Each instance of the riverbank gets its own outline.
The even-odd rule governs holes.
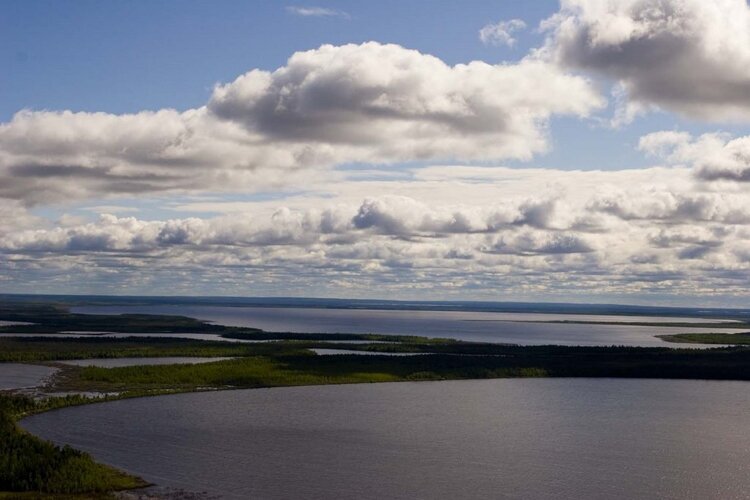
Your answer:
[[[57,365],[60,369],[46,389],[50,392],[93,392],[113,394],[103,398],[70,397],[35,400],[27,396],[11,395],[0,396],[5,413],[5,434],[2,441],[15,443],[12,448],[4,448],[0,461],[23,457],[23,466],[7,467],[8,475],[0,484],[1,489],[63,493],[98,493],[144,486],[140,480],[97,464],[85,454],[55,447],[19,430],[14,421],[29,414],[63,407],[118,399],[207,390],[382,382],[473,379],[521,377],[577,377],[674,378],[749,380],[750,376],[746,368],[750,363],[750,348],[735,347],[695,351],[675,349],[564,347],[558,346],[528,347],[456,343],[452,344],[409,344],[409,349],[424,350],[436,349],[441,352],[407,357],[346,355],[318,356],[306,349],[310,343],[294,341],[239,345],[245,355],[239,358],[196,365],[187,364],[136,366],[109,368]],[[73,342],[75,349],[59,349],[66,342],[62,340],[27,344],[26,357],[48,358],[87,355],[86,347],[92,347],[89,355],[120,352],[115,348],[127,343],[118,340],[111,345],[98,339]],[[135,339],[126,341],[131,348],[144,350],[154,355],[186,348],[183,352],[200,353],[200,343],[175,339],[165,345],[156,339]],[[404,348],[387,344],[345,344],[331,344],[337,348],[374,350]],[[18,482],[28,475],[28,467],[46,472],[33,483]],[[208,353],[223,352],[208,344]]]
[[[733,345],[750,345],[750,332],[740,332],[738,333],[685,333],[669,335],[659,335],[658,337],[667,342],[686,344],[700,344]]]
[[[54,495],[58,498],[74,498],[78,495],[86,494],[88,498],[96,497],[105,498],[110,492],[144,487],[148,485],[145,481],[107,466],[95,462],[89,455],[69,447],[59,447],[20,430],[16,422],[23,417],[49,410],[90,402],[87,398],[74,396],[36,400],[22,395],[0,394],[0,443],[2,443],[0,457],[0,490],[10,493],[0,493],[0,498],[20,498],[17,492],[27,492],[31,499]]]

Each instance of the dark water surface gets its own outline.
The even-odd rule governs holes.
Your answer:
[[[26,418],[21,425],[35,434],[91,452],[95,457],[161,485],[213,493],[229,499],[456,499],[501,498],[627,499],[631,498],[718,499],[747,498],[750,485],[750,384],[742,382],[594,379],[505,379],[491,380],[305,387],[199,393],[120,401],[66,409]]]
[[[72,308],[72,312],[90,314],[111,314],[134,313],[182,315],[230,326],[256,327],[268,331],[315,333],[370,333],[416,335],[480,342],[509,343],[525,345],[557,344],[564,345],[622,345],[652,347],[676,347],[659,339],[654,335],[688,332],[696,333],[737,332],[733,329],[669,327],[650,327],[627,325],[575,324],[547,323],[543,321],[604,321],[627,322],[637,321],[658,322],[713,322],[700,319],[621,316],[475,312],[467,311],[425,311],[256,307],[187,306],[161,305],[157,306],[92,306]]]
[[[50,377],[58,370],[51,367],[35,365],[15,363],[0,363],[0,390],[7,390],[28,388],[43,385],[49,377]]]
[[[0,338],[54,338],[58,339],[83,338],[126,338],[130,337],[141,338],[175,338],[191,340],[219,341],[237,343],[252,343],[269,342],[265,340],[259,340],[237,339],[225,338],[218,334],[206,333],[164,333],[160,332],[152,333],[127,333],[105,332],[91,332],[69,331],[70,332],[50,333],[0,333]]]

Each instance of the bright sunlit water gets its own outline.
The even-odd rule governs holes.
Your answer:
[[[629,325],[578,324],[544,323],[546,321],[685,322],[708,322],[712,321],[684,318],[510,313],[497,313],[462,311],[424,311],[306,308],[191,306],[160,305],[156,306],[92,306],[72,308],[73,312],[89,314],[110,314],[133,313],[182,315],[231,326],[255,327],[268,331],[316,333],[370,333],[416,335],[481,342],[508,343],[527,345],[555,344],[568,345],[617,345],[675,347],[659,339],[654,335],[687,332],[697,333],[723,331],[735,332],[739,330],[674,327],[649,327]]]

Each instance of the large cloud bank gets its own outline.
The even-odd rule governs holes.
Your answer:
[[[116,275],[116,286],[186,292],[221,287],[222,293],[241,293],[249,288],[270,293],[349,292],[356,295],[377,295],[377,289],[405,297],[418,292],[440,296],[465,293],[508,298],[549,296],[567,298],[586,293],[633,295],[656,293],[674,296],[744,296],[750,258],[750,202],[743,192],[718,192],[695,179],[690,168],[678,167],[609,172],[594,172],[468,167],[431,167],[414,171],[412,180],[340,179],[340,183],[309,186],[320,194],[298,194],[282,200],[254,201],[240,207],[227,202],[228,215],[157,220],[102,214],[98,220],[31,229],[6,229],[0,244],[8,279],[51,274],[58,280],[85,278],[94,288],[111,290],[106,282]],[[178,207],[182,211],[221,210],[222,201],[199,201]]]
[[[595,73],[619,82],[631,100],[631,112],[653,105],[691,117],[710,121],[737,120],[747,122],[750,118],[750,9],[745,0],[563,0],[561,10],[543,24],[552,33],[544,50],[563,66]]]
[[[747,3],[733,0],[590,1],[567,0],[558,14],[545,22],[546,45],[518,62],[493,65],[479,62],[450,66],[437,58],[398,46],[374,43],[323,47],[295,54],[276,71],[254,70],[216,88],[204,106],[183,111],[169,109],[122,114],[21,110],[0,129],[0,284],[18,291],[58,291],[320,295],[474,297],[514,299],[645,296],[746,299],[750,269],[750,201],[745,192],[750,176],[750,136],[662,131],[642,136],[637,148],[666,166],[620,171],[574,171],[467,166],[507,159],[529,159],[549,149],[548,123],[556,116],[588,117],[606,104],[592,83],[574,71],[616,82],[627,96],[625,118],[653,106],[710,121],[750,119],[750,51]],[[98,209],[95,220],[80,215],[86,203],[116,206]],[[71,211],[52,223],[42,210]],[[158,207],[157,216],[147,211],[145,200]],[[416,161],[419,166],[379,167]],[[132,212],[117,212],[119,202]],[[456,162],[465,166],[429,166]]]
[[[186,111],[164,110],[124,115],[42,111],[21,111],[9,122],[0,125],[0,197],[19,200],[28,205],[107,195],[214,190],[256,191],[303,183],[311,173],[340,164],[355,162],[381,163],[458,158],[466,160],[526,159],[547,149],[546,126],[551,115],[586,116],[604,103],[586,79],[564,73],[554,65],[536,60],[525,60],[517,64],[492,65],[481,62],[449,66],[437,58],[401,47],[370,42],[361,45],[329,46],[294,54],[284,66],[272,72],[252,70],[226,85],[217,86],[207,106]]]

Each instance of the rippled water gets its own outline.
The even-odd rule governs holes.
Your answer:
[[[54,368],[43,366],[14,363],[0,363],[0,390],[6,390],[27,388],[34,387],[41,385],[58,370]]]
[[[109,314],[132,313],[183,315],[231,326],[243,326],[259,328],[269,331],[287,331],[309,333],[370,333],[414,335],[482,342],[511,343],[526,345],[556,344],[567,345],[614,345],[675,347],[659,339],[654,335],[687,332],[738,331],[706,328],[647,327],[630,325],[612,325],[545,323],[540,321],[615,321],[686,322],[703,320],[650,317],[471,312],[467,311],[419,311],[295,308],[192,306],[168,306],[94,306],[73,308],[74,312],[93,314]]]
[[[507,379],[495,380],[327,386],[200,393],[112,402],[45,413],[21,422],[30,432],[92,452],[101,461],[126,469],[160,485],[204,491],[232,499],[365,499],[586,498],[609,499],[650,498],[746,498],[750,487],[750,384],[742,382],[592,379]]]

